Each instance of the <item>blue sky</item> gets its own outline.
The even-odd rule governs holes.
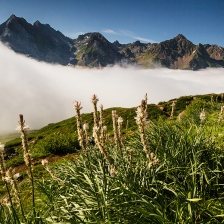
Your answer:
[[[142,42],[159,42],[173,38],[180,33],[195,44],[201,43],[215,44],[224,47],[224,0],[60,0],[0,0],[0,24],[8,19],[11,14],[15,14],[16,16],[25,18],[30,23],[34,23],[37,19],[42,23],[48,23],[55,29],[72,38],[76,38],[79,34],[96,31],[101,33],[111,42],[117,40],[121,43],[129,43],[138,40]]]

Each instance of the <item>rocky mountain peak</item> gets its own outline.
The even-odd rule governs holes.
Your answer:
[[[11,15],[7,21],[0,25],[0,41],[8,46],[16,52],[23,54],[41,61],[52,63],[57,63],[63,65],[76,65],[92,67],[106,66],[124,61],[140,65],[144,67],[153,67],[158,64],[168,68],[179,69],[191,69],[195,70],[208,67],[224,67],[224,48],[214,45],[204,45],[200,44],[196,46],[183,35],[179,34],[172,39],[163,41],[163,42],[151,44],[142,43],[138,40],[132,43],[125,44],[121,44],[117,41],[110,43],[100,32],[93,32],[79,35],[77,39],[71,39],[65,36],[59,31],[54,30],[49,24],[43,24],[37,20],[33,25],[29,23],[24,19]]]
[[[113,42],[113,45],[118,48],[122,46],[122,44],[120,44],[118,40],[117,40]]]
[[[187,39],[184,35],[180,34],[178,34],[174,39],[178,41],[181,40],[187,40]]]
[[[8,26],[11,24],[13,24],[17,23],[22,24],[27,23],[27,22],[24,18],[16,17],[13,13],[5,23],[7,27]]]
[[[133,41],[133,45],[138,46],[145,45],[143,44],[138,40],[134,42]]]
[[[40,26],[41,24],[39,20],[36,21],[36,23],[35,21],[33,25],[36,26]]]
[[[19,18],[17,17],[13,14],[9,17],[8,21],[11,20]]]

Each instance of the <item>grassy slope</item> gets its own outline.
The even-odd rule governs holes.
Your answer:
[[[177,117],[179,113],[186,109],[186,115],[194,121],[194,123],[200,125],[199,115],[202,107],[204,107],[206,111],[207,121],[207,129],[205,130],[205,134],[211,137],[216,136],[216,140],[219,144],[219,149],[223,148],[224,124],[217,126],[217,121],[220,110],[220,105],[223,105],[221,95],[213,94],[207,94],[209,95],[193,96],[187,96],[165,102],[160,102],[159,106],[155,105],[149,105],[148,108],[149,119],[154,121],[163,120],[167,120],[171,111],[171,106],[172,101],[176,101],[174,116]],[[53,124],[51,124],[39,130],[29,134],[30,148],[34,158],[39,158],[48,156],[48,155],[73,153],[79,148],[76,133],[76,124],[75,117]],[[158,150],[158,155],[161,160],[161,166],[170,166],[169,169],[172,170],[174,165],[177,167],[184,166],[188,167],[188,156],[184,158],[187,160],[185,165],[181,159],[180,161],[178,150],[182,150],[181,146],[179,146],[179,143],[186,140],[186,151],[188,149],[188,134],[187,130],[182,136],[181,132],[185,127],[184,123],[178,126],[174,121],[174,125],[164,122],[164,127],[162,122],[158,122],[158,126],[152,126],[148,134],[150,140],[151,148],[154,149]],[[112,126],[111,111],[116,110],[118,115],[124,119],[123,132],[125,134],[133,133],[137,128],[134,118],[135,116],[135,108],[126,109],[124,108],[111,108],[104,111],[105,125],[107,125],[109,134],[112,138]],[[19,156],[17,156],[7,162],[7,166],[14,166],[23,162],[23,158],[21,150],[21,140],[18,138],[6,143],[6,147],[15,147],[19,154]],[[82,117],[83,121],[86,120],[90,123],[90,131],[93,124],[92,112],[88,114],[83,114]],[[44,169],[38,164],[35,169],[36,177],[45,175]],[[189,127],[189,135],[194,141],[194,138],[197,134],[197,130],[191,130],[191,125],[186,123],[186,131]],[[185,182],[184,175],[180,176],[178,169],[170,178],[177,178],[177,181],[182,178]],[[201,141],[207,148],[207,141],[197,138],[193,146],[201,147],[202,146],[196,142]],[[213,143],[211,143],[209,151],[204,151],[208,154],[212,150],[217,153],[217,148],[213,149]],[[201,162],[206,163],[208,157],[200,154],[200,163],[202,159],[206,159]],[[131,141],[139,142],[138,137],[130,137]],[[4,189],[0,186],[1,194],[5,193]],[[175,153],[170,151],[170,156],[167,152],[176,148]],[[167,168],[157,174],[162,175]],[[191,153],[187,151],[184,153],[189,155],[190,159]],[[213,96],[214,103],[211,103],[211,96]],[[166,163],[162,163],[163,156]],[[189,178],[191,178],[193,174],[189,173]],[[25,173],[23,173],[22,178],[26,177]],[[176,191],[178,189],[173,188],[172,191]],[[168,160],[172,157],[172,162]],[[180,188],[180,192],[185,190]],[[214,209],[218,205],[214,204]],[[171,186],[174,182],[170,181]],[[161,135],[156,136],[156,133]],[[159,109],[161,106],[163,110]],[[210,155],[213,157],[214,153]],[[186,189],[186,196],[188,193]],[[133,148],[132,144],[129,145]],[[164,153],[165,148],[167,151]],[[200,153],[200,149],[198,152],[195,153]],[[200,197],[198,195],[194,197]]]
[[[34,158],[41,158],[46,156],[58,154],[61,155],[76,152],[79,147],[77,136],[76,125],[76,121],[75,116],[57,123],[53,123],[46,126],[36,131],[29,133],[28,138],[30,144],[30,148]],[[172,101],[176,101],[174,113],[174,118],[178,116],[182,111],[186,110],[186,107],[192,104],[193,100],[197,98],[198,99],[203,100],[201,107],[206,106],[204,102],[211,102],[211,96],[213,96],[213,101],[222,102],[221,94],[208,94],[206,95],[188,96],[184,96],[177,99],[173,99],[167,102],[161,102],[157,105],[153,104],[148,104],[148,116],[149,120],[154,121],[161,119],[163,120],[169,118],[171,111],[171,107]],[[135,112],[136,108],[109,108],[104,111],[104,116],[105,124],[107,128],[109,136],[113,136],[112,120],[111,115],[112,110],[116,110],[118,115],[122,117],[124,121],[123,124],[123,134],[130,133],[138,129],[137,128],[134,118],[137,114]],[[5,146],[7,148],[11,147],[15,148],[19,155],[13,158],[7,162],[7,166],[14,166],[23,163],[23,159],[21,145],[21,140],[19,137],[14,139],[7,142],[6,143],[7,138],[14,137],[14,135],[3,137],[3,141],[6,142]],[[93,113],[88,113],[86,114],[82,114],[82,120],[88,122],[90,127],[90,132],[92,132],[93,122]],[[215,117],[219,112],[219,108],[217,108]]]

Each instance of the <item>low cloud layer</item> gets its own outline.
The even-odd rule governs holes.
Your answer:
[[[0,100],[1,104],[0,117],[0,134],[4,132],[13,132],[19,118],[18,114],[23,114],[25,119],[32,129],[38,129],[50,123],[59,121],[74,116],[73,101],[81,101],[83,108],[82,112],[92,112],[92,107],[90,100],[92,94],[97,94],[104,108],[115,107],[125,107],[127,108],[137,106],[146,93],[148,93],[148,103],[157,103],[160,101],[165,101],[185,95],[189,95],[213,93],[219,93],[224,92],[224,69],[208,69],[195,72],[189,71],[162,69],[141,69],[133,67],[123,68],[117,66],[100,69],[83,69],[79,68],[65,67],[58,65],[52,65],[30,59],[15,53],[4,46],[0,44]]]

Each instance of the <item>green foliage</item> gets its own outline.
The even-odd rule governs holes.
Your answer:
[[[7,168],[17,166],[24,163],[23,153],[20,151],[19,154],[6,161],[6,166]]]
[[[79,145],[76,134],[62,134],[59,132],[57,133],[54,134],[56,135],[49,137],[51,138],[45,138],[44,140],[40,141],[34,145],[32,147],[32,151],[33,157],[40,157],[45,156],[48,154],[56,154],[54,155],[60,154],[64,154],[77,152],[75,151],[80,148]]]
[[[16,138],[16,139],[10,141],[5,144],[6,149],[7,148],[12,147],[21,146],[22,142],[20,138]]]
[[[224,207],[221,201],[223,190],[221,187],[224,181],[224,177],[222,173],[223,167],[224,152],[208,133],[206,126],[191,125],[187,129],[184,122],[160,122],[158,123],[151,123],[147,130],[148,141],[151,151],[155,153],[159,159],[159,164],[148,167],[148,160],[143,150],[139,135],[137,133],[126,141],[127,148],[117,149],[113,144],[109,144],[106,149],[109,157],[116,169],[115,176],[110,174],[111,168],[106,162],[97,148],[91,147],[88,154],[82,153],[75,162],[68,162],[61,165],[52,171],[59,180],[40,182],[41,190],[48,198],[48,204],[52,205],[47,212],[52,214],[46,219],[51,223],[67,222],[70,223],[194,223],[197,221],[201,223],[218,223],[222,220],[221,216],[224,211]],[[133,150],[132,160],[130,160],[130,149]]]
[[[107,162],[96,146],[90,145],[87,153],[80,150],[75,162],[70,159],[64,162],[57,163],[53,166],[46,166],[46,171],[37,160],[34,169],[37,218],[32,216],[30,194],[31,189],[27,175],[23,174],[20,180],[20,187],[28,223],[222,223],[224,215],[223,193],[224,177],[223,173],[224,167],[224,120],[218,125],[217,121],[220,112],[221,96],[213,94],[213,102],[211,102],[211,95],[192,97],[183,97],[176,99],[175,116],[186,109],[185,116],[180,121],[167,119],[171,110],[170,105],[172,101],[159,103],[163,110],[155,105],[148,105],[148,113],[150,121],[146,131],[148,148],[158,157],[159,162],[150,166],[141,141],[134,118],[136,108],[125,109],[121,108],[112,108],[104,110],[104,121],[108,128],[108,133],[113,136],[111,114],[112,110],[116,110],[118,115],[123,118],[124,147],[118,149],[110,137],[105,148],[108,158]],[[74,117],[58,123],[49,125],[31,134],[29,138],[30,149],[33,157],[38,158],[48,155],[72,153],[79,149],[76,128],[76,122]],[[22,218],[19,208],[15,205],[15,213],[11,207],[0,203],[0,217],[1,223],[14,223],[16,219],[21,224]],[[22,161],[23,157],[18,139],[8,145],[17,149],[20,155],[7,162],[7,167]],[[93,125],[93,113],[82,114],[82,120],[89,122],[91,131]],[[199,117],[202,107],[206,113],[205,122],[201,123]],[[2,182],[0,182],[1,194],[6,192]],[[115,170],[111,169],[113,163]]]

